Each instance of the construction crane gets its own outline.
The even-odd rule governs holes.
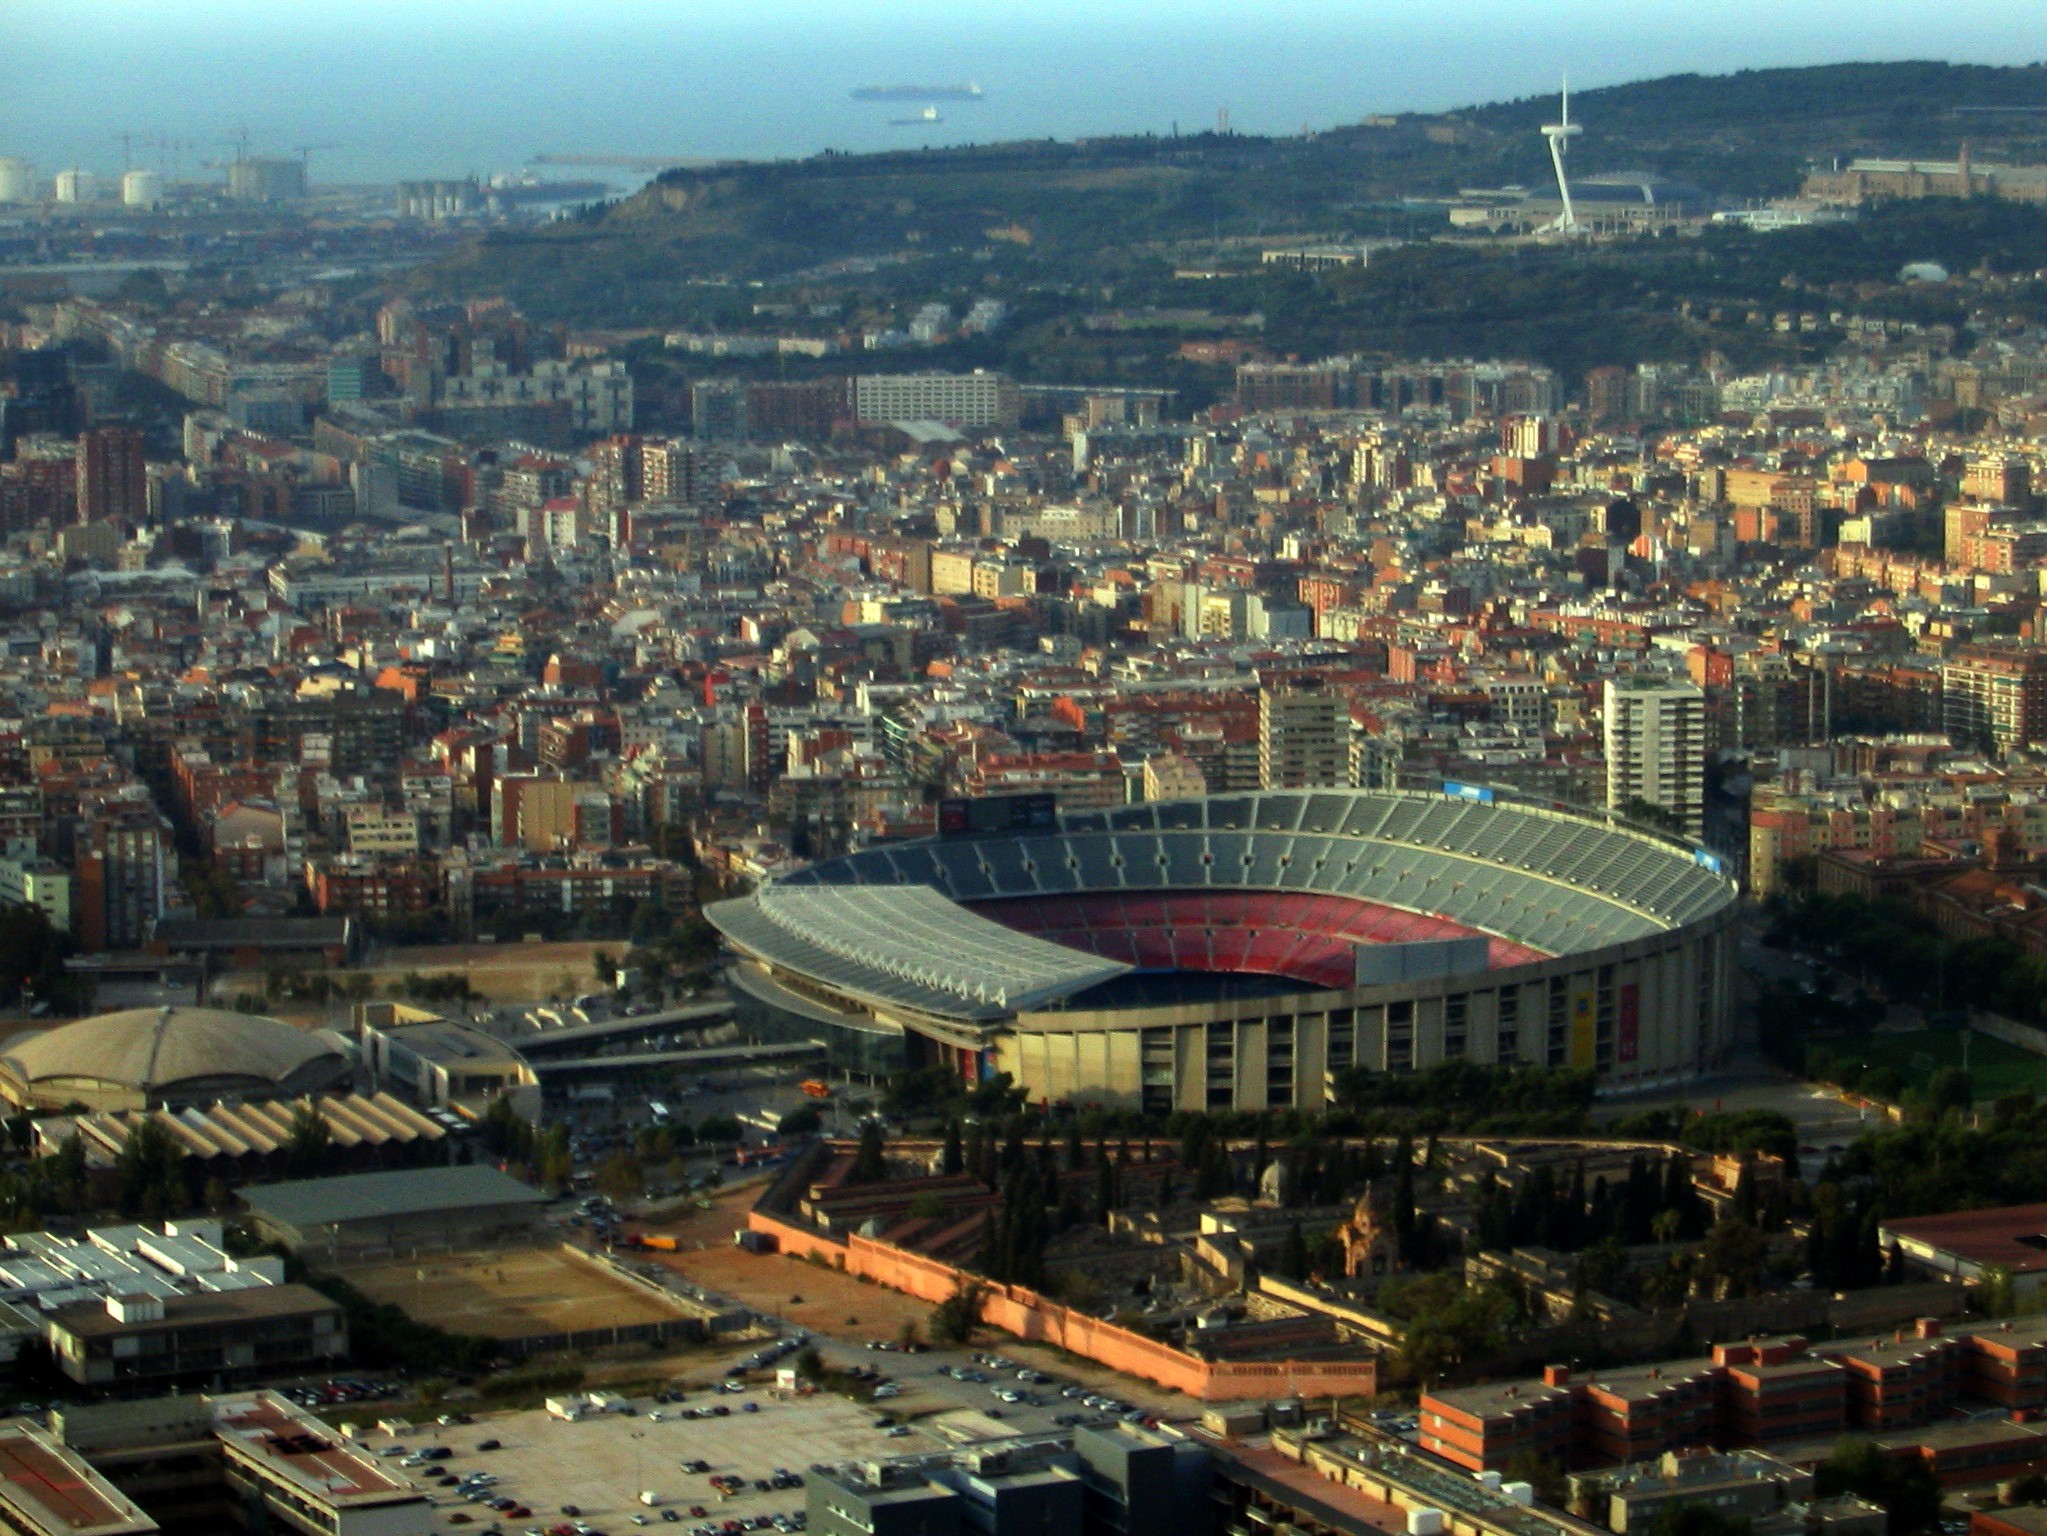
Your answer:
[[[159,135],[140,139],[138,143],[145,149],[153,149],[158,153],[159,173],[163,175],[167,185],[180,178],[182,173],[181,153],[186,143],[178,138]]]
[[[248,157],[249,142],[251,135],[248,127],[244,126],[231,130],[231,136],[215,141],[224,144],[234,145],[235,150],[235,161],[246,161]]]
[[[294,146],[295,151],[302,159],[302,176],[306,187],[309,191],[311,186],[310,167],[310,153],[337,149],[339,145],[332,143]]]

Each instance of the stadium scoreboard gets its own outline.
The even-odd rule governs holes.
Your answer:
[[[975,836],[1051,832],[1058,827],[1056,795],[1049,793],[1026,794],[977,798],[952,797],[939,800],[937,824],[940,837]]]

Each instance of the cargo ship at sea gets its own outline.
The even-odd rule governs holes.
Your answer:
[[[865,86],[854,89],[850,94],[854,100],[884,102],[927,101],[978,101],[984,98],[982,90],[975,82],[959,85],[937,86],[903,85]]]

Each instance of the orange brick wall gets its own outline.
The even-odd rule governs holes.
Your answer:
[[[981,1310],[982,1321],[1022,1339],[1045,1343],[1207,1402],[1257,1398],[1371,1394],[1377,1388],[1373,1361],[1210,1362],[1054,1302],[1024,1287],[986,1283],[987,1291]],[[842,1244],[822,1234],[755,1211],[748,1218],[749,1229],[772,1237],[783,1254],[818,1258],[853,1275],[935,1304],[947,1299],[976,1277],[938,1260],[853,1234]]]

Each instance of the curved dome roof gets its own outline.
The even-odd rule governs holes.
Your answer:
[[[283,1086],[293,1078],[322,1077],[346,1065],[329,1040],[276,1019],[202,1007],[169,1007],[124,1010],[83,1019],[15,1040],[5,1052],[5,1062],[24,1083],[58,1080],[104,1083],[146,1093],[189,1081],[252,1080]]]

